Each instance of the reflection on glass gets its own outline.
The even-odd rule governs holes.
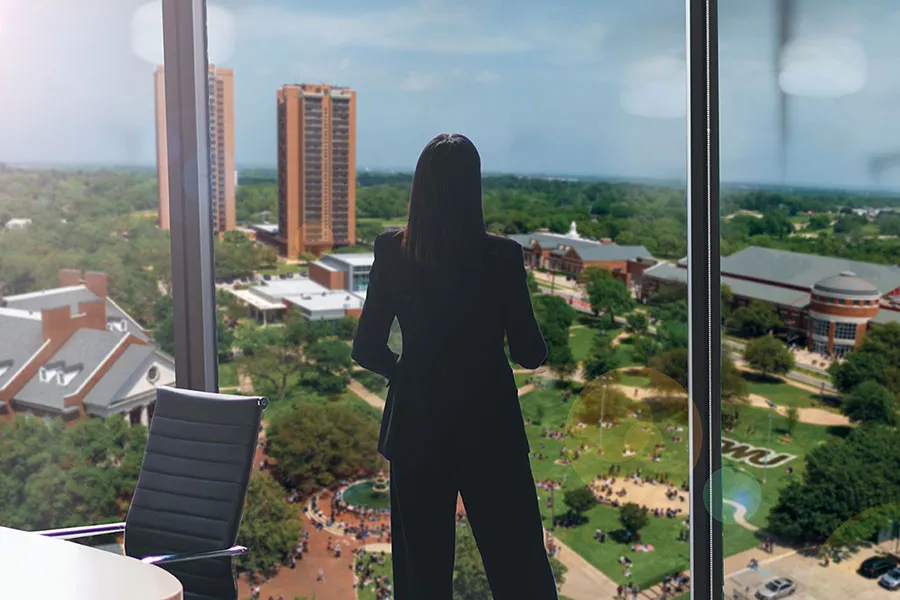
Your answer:
[[[155,405],[155,388],[175,384],[171,315],[172,295],[169,234],[158,226],[158,190],[154,128],[154,66],[132,52],[130,23],[133,7],[108,5],[92,12],[63,2],[42,1],[31,3],[5,3],[0,12],[0,79],[3,89],[0,146],[0,473],[0,526],[35,530],[123,521],[134,490]],[[106,535],[88,542],[121,552],[121,539]]]
[[[900,527],[900,482],[895,475],[900,437],[897,431],[897,341],[900,334],[898,244],[894,227],[900,205],[900,173],[896,143],[899,124],[892,109],[899,75],[893,59],[900,47],[893,32],[900,16],[895,5],[877,1],[854,4],[796,0],[765,4],[722,3],[720,27],[722,220],[722,279],[725,310],[725,354],[733,358],[749,395],[744,407],[724,411],[722,487],[724,491],[726,598],[778,598],[791,594],[811,598],[887,598],[898,583],[889,573],[896,565]]]
[[[678,3],[654,0],[652,10],[609,3],[558,10],[548,3],[532,3],[515,15],[495,5],[471,2],[444,7],[429,3],[398,8],[384,3],[287,6],[220,4],[208,21],[210,62],[234,73],[235,225],[216,240],[217,299],[220,316],[220,382],[223,389],[269,396],[264,447],[240,541],[253,549],[241,566],[241,595],[297,597],[350,594],[356,582],[361,598],[391,598],[391,565],[387,465],[374,450],[388,389],[385,380],[352,364],[348,350],[366,294],[375,236],[404,227],[414,162],[425,142],[440,131],[459,131],[473,138],[483,157],[485,218],[490,232],[514,238],[523,247],[536,312],[552,352],[547,364],[533,373],[513,366],[529,440],[548,547],[562,596],[574,600],[630,594],[675,597],[689,592],[687,350],[685,171],[685,94],[684,7]],[[460,502],[457,508],[457,595],[489,598],[488,584]],[[388,345],[401,353],[402,332],[395,322]],[[735,404],[748,393],[733,370]],[[274,506],[286,499],[289,510],[267,513],[252,506]],[[466,396],[466,373],[458,374],[459,396]],[[671,286],[660,271],[682,278]]]

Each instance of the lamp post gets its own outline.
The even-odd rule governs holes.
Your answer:
[[[767,469],[769,457],[771,441],[772,421],[774,411],[777,407],[776,404],[768,400],[765,401],[770,408],[769,421],[767,439],[767,445],[766,449],[767,453],[766,458],[764,465],[764,473],[762,481],[763,485],[766,483]]]
[[[603,440],[605,407],[605,394],[607,386],[612,379],[609,375],[604,375],[599,378],[603,385],[601,395],[601,411],[599,425],[600,431],[599,442],[601,455],[603,453],[602,440]]]

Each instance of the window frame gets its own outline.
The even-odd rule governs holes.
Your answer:
[[[686,0],[687,113],[687,203],[688,225],[689,387],[692,416],[689,432],[693,461],[690,477],[690,561],[692,598],[722,598],[724,589],[721,465],[721,284],[719,223],[718,38],[717,0]],[[212,210],[209,188],[210,158],[208,95],[207,16],[205,0],[162,0],[165,72],[173,290],[173,314],[177,387],[205,391],[218,391],[218,376]]]

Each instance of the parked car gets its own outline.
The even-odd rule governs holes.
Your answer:
[[[759,600],[775,600],[789,596],[796,592],[796,585],[791,579],[783,577],[778,577],[770,580],[761,586],[757,591],[755,597]]]
[[[886,573],[880,580],[879,583],[883,588],[890,590],[896,590],[900,589],[900,568],[894,568]]]
[[[864,577],[871,579],[875,579],[885,574],[898,566],[898,560],[891,556],[873,556],[863,561],[860,566],[858,573]]]

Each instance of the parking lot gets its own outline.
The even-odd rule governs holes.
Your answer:
[[[788,577],[797,584],[797,592],[789,598],[796,600],[846,600],[850,599],[869,600],[900,600],[900,592],[892,592],[879,587],[877,579],[866,579],[855,572],[862,560],[871,556],[873,552],[863,552],[846,562],[823,567],[818,559],[795,554],[761,564],[757,570],[746,569],[727,575],[725,600],[753,600],[757,589],[765,582],[775,577]]]

